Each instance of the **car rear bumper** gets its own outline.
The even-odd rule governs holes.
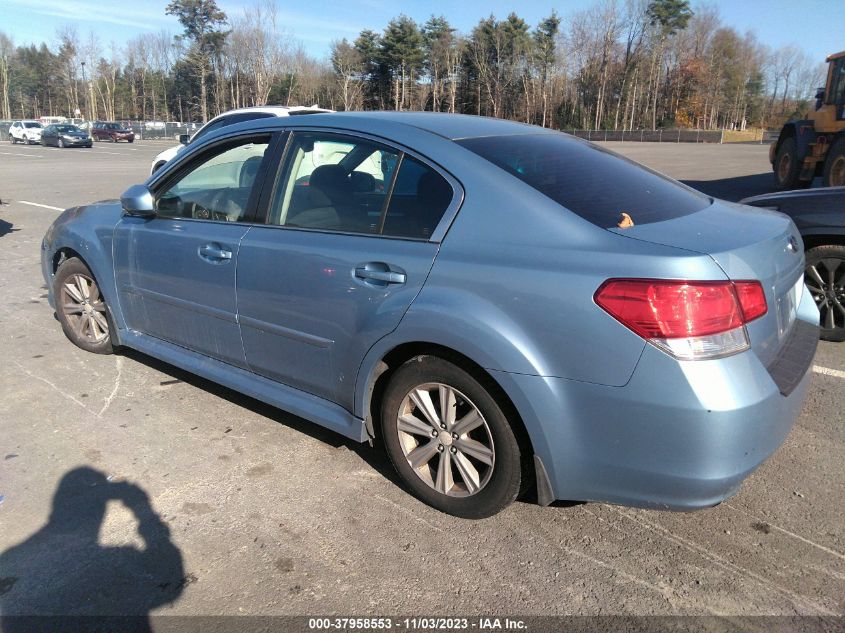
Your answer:
[[[692,510],[716,505],[736,492],[743,480],[783,443],[800,412],[810,380],[809,368],[816,341],[791,369],[793,376],[786,396],[777,381],[777,372],[764,366],[752,351],[710,361],[678,361],[648,344],[629,383],[619,388],[566,380],[495,372],[522,414],[537,454],[544,464],[555,499],[609,502],[632,506],[679,510]],[[799,346],[811,345],[806,335]]]

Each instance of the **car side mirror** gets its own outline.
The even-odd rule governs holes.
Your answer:
[[[152,193],[146,185],[134,185],[125,191],[121,197],[121,201],[125,214],[133,216],[151,218],[156,215]]]
[[[188,144],[190,140],[190,135],[188,134],[180,134],[179,137],[179,143],[183,145],[188,145]]]

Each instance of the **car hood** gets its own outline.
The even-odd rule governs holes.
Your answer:
[[[614,228],[609,230],[625,237],[709,255],[731,280],[759,280],[765,289],[768,311],[764,317],[750,324],[748,328],[752,346],[764,362],[771,360],[779,349],[796,316],[797,302],[800,298],[804,264],[803,245],[797,229],[789,217],[778,212],[736,204],[715,199],[707,209],[674,219],[631,227],[626,229]]]
[[[173,147],[167,149],[161,152],[155,157],[154,162],[164,161],[168,161],[174,157],[188,146],[179,144]]]

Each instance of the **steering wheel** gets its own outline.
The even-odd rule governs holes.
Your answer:
[[[205,220],[212,219],[212,212],[199,204],[195,202],[190,202],[190,217],[196,219],[201,219]]]
[[[223,221],[231,221],[231,220],[226,213],[218,211],[210,210],[196,202],[190,202],[190,217],[195,219]]]

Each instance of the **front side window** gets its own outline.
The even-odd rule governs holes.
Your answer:
[[[246,140],[242,139],[216,148],[207,153],[174,183],[169,183],[164,191],[156,197],[156,210],[158,215],[164,217],[237,222],[245,221],[251,195],[269,143],[269,136]]]
[[[269,223],[290,227],[424,239],[429,238],[453,197],[451,185],[431,168],[400,151],[369,140],[327,134],[304,133],[295,135],[288,150],[285,169],[270,210]]]

